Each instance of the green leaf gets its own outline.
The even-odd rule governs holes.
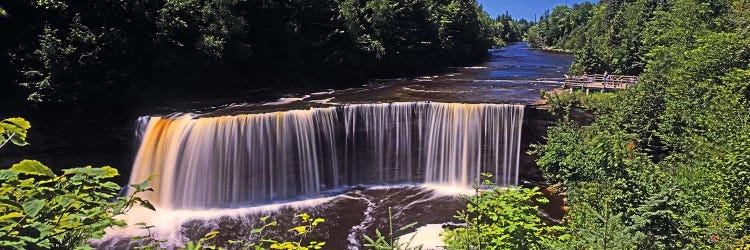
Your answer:
[[[304,234],[307,230],[307,226],[299,226],[295,227],[289,230],[290,231],[297,231],[295,232],[299,235]]]
[[[35,241],[36,246],[40,247],[41,248],[48,248],[46,249],[52,248],[52,244],[49,239],[45,239],[41,241]],[[35,238],[34,240],[36,240]]]
[[[141,200],[140,202],[141,206],[142,206],[153,211],[156,211],[155,207],[147,200]]]
[[[127,223],[123,220],[114,220],[113,219],[112,224],[119,227],[123,227],[127,226]]]
[[[106,182],[101,184],[102,187],[112,190],[119,190],[121,187],[117,184],[113,182]]]
[[[15,201],[8,199],[0,199],[0,206],[3,206],[16,209],[17,210],[23,210],[23,206]]]
[[[306,213],[300,213],[302,214],[297,214],[296,217],[300,218],[303,222],[307,222],[309,220],[310,216]]]
[[[24,118],[15,117],[17,118],[9,118],[4,120],[3,122],[6,122],[10,123],[23,130],[29,130],[31,127],[30,122],[26,121]]]
[[[109,166],[106,166],[99,168],[102,169],[105,173],[100,177],[105,178],[110,178],[118,176],[119,174],[118,170]]]
[[[19,163],[13,165],[10,170],[16,171],[21,174],[33,175],[44,176],[53,178],[55,175],[50,169],[38,161],[34,160],[24,160]]]
[[[151,174],[147,179],[140,183],[136,184],[131,184],[130,186],[136,189],[136,192],[142,192],[147,190],[149,182],[156,176],[155,174]]]
[[[31,127],[29,122],[21,118],[11,118],[0,121],[0,145],[2,145],[6,140],[10,140],[14,144],[20,146],[24,146],[28,144],[26,141],[27,130]]]
[[[139,241],[150,237],[148,236],[135,236],[129,239],[132,241]]]
[[[90,166],[85,166],[87,167],[68,169],[64,170],[64,174],[68,175],[71,174],[80,174],[99,177],[100,178],[109,178],[114,177],[119,175],[117,170],[108,166],[100,168],[93,168]]]
[[[413,227],[419,223],[415,222],[413,223],[411,223],[402,227],[397,230],[399,231],[403,231]]]
[[[193,242],[187,242],[186,245],[185,250],[198,250],[202,249],[202,244]]]
[[[204,235],[204,237],[200,240],[202,241],[209,240],[215,238],[219,233],[219,231],[212,231],[208,233]]]
[[[365,245],[366,246],[370,246],[376,243],[375,242],[371,237],[370,237],[366,235],[363,236],[364,238],[369,244]]]
[[[11,212],[4,215],[0,216],[0,221],[4,220],[17,218],[25,216],[20,212]]]
[[[9,241],[5,240],[1,240],[3,241],[0,241],[0,246],[4,246],[3,247],[8,249],[25,250],[25,242],[17,240]]]
[[[35,199],[25,202],[23,205],[25,214],[31,217],[35,217],[44,206],[46,201],[42,200]]]
[[[2,181],[8,180],[12,180],[17,179],[18,173],[18,172],[10,170],[4,169],[2,170],[0,170],[0,180],[4,180]]]
[[[313,226],[316,226],[321,223],[325,222],[326,221],[322,218],[315,218],[312,223]]]

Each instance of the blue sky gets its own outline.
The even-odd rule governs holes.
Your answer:
[[[537,17],[543,14],[545,10],[550,10],[555,6],[564,4],[567,5],[572,5],[576,3],[586,2],[582,0],[477,0],[491,16],[494,17],[507,11],[515,19],[524,18],[528,20],[533,20],[536,14]],[[599,2],[596,0],[590,0],[590,2]]]

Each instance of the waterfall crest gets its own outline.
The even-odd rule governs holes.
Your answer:
[[[164,208],[204,208],[259,204],[313,195],[344,186],[364,184],[423,183],[468,187],[483,172],[492,172],[498,185],[517,185],[523,111],[524,105],[439,103],[429,102],[402,102],[404,103],[354,104],[344,106],[229,116],[193,118],[189,115],[174,117],[143,117],[138,120],[141,142],[129,182],[140,182],[151,174],[157,174],[151,185],[157,191],[144,197]]]

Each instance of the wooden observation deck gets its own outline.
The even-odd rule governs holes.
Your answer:
[[[604,74],[592,74],[594,75],[580,76],[565,76],[564,88],[588,90],[590,89],[606,91],[607,90],[615,90],[626,89],[633,85],[637,84],[638,80],[638,76],[613,75],[609,75],[605,78]]]

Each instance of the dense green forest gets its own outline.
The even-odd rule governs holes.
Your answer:
[[[593,13],[594,4],[587,2],[576,4],[571,7],[564,5],[556,6],[551,13],[547,10],[540,18],[526,33],[525,39],[532,47],[541,48],[552,48],[570,50],[581,47],[584,42],[586,26]]]
[[[550,129],[547,141],[533,150],[550,183],[561,183],[568,196],[569,212],[564,223],[568,228],[561,245],[573,249],[750,249],[750,0],[606,0],[592,6],[591,15],[586,24],[558,37],[571,41],[584,41],[570,48],[576,51],[572,72],[632,74],[641,76],[637,86],[619,93],[586,95],[577,93],[549,97],[554,111],[561,117],[560,123]],[[592,123],[580,122],[580,110],[595,113],[596,119]],[[554,21],[558,8],[541,24]]]
[[[419,72],[439,66],[470,63],[485,57],[489,47],[522,40],[520,29],[529,25],[525,20],[520,26],[508,14],[493,19],[473,0],[349,0],[271,1],[264,0],[194,1],[149,0],[84,2],[65,0],[44,1],[8,1],[1,4],[3,11],[0,17],[0,46],[6,51],[0,56],[1,86],[5,93],[3,100],[14,105],[28,100],[36,105],[81,107],[130,102],[134,96],[166,90],[186,92],[192,90],[223,93],[272,86],[356,84],[367,78]]]
[[[529,21],[525,19],[521,19],[515,20],[508,12],[497,16],[495,20],[496,31],[495,32],[495,43],[501,46],[507,45],[508,43],[519,42],[523,41],[528,30],[534,25],[534,21]]]

